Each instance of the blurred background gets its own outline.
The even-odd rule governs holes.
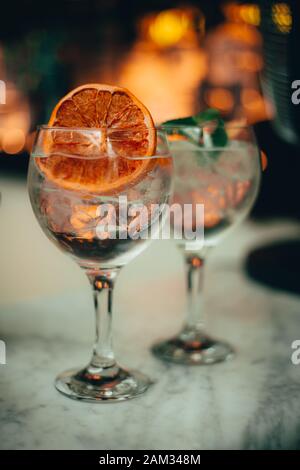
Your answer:
[[[157,123],[170,118],[186,116],[209,106],[219,108],[226,119],[246,118],[249,123],[254,125],[261,146],[267,154],[270,164],[254,214],[259,215],[298,215],[297,199],[291,195],[299,179],[293,180],[299,169],[296,146],[299,141],[299,107],[291,104],[291,81],[300,77],[300,62],[297,58],[297,42],[299,35],[296,27],[299,17],[297,2],[279,2],[264,0],[254,2],[230,1],[196,1],[182,2],[162,0],[127,1],[117,0],[54,0],[42,5],[36,0],[11,1],[2,8],[3,17],[0,34],[0,79],[6,83],[6,105],[0,105],[0,171],[24,177],[27,169],[28,155],[35,125],[47,122],[54,104],[70,89],[87,82],[103,82],[128,87],[150,110]]]
[[[0,190],[2,194],[2,209],[8,218],[13,218],[11,208],[14,203],[18,206],[18,189],[23,196],[29,153],[36,124],[47,123],[53,107],[64,94],[78,85],[89,82],[103,82],[127,87],[148,107],[157,123],[170,118],[187,116],[209,107],[219,108],[226,120],[245,119],[254,126],[259,144],[268,157],[268,167],[264,175],[262,189],[251,217],[265,220],[270,217],[299,218],[300,120],[300,107],[291,103],[291,82],[300,78],[299,41],[299,2],[280,2],[265,0],[251,2],[235,1],[194,1],[182,2],[163,0],[126,1],[122,0],[54,0],[42,3],[35,0],[9,1],[1,8],[0,53],[0,79],[6,84],[6,103],[0,105]],[[3,259],[9,264],[9,249],[6,244],[13,231],[2,232]],[[7,225],[7,220],[3,215],[1,224]],[[29,223],[27,215],[24,224]]]

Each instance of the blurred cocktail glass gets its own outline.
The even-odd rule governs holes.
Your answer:
[[[73,258],[86,274],[92,286],[96,316],[96,336],[91,361],[85,368],[64,372],[58,376],[55,383],[57,389],[71,398],[88,401],[117,401],[134,397],[144,392],[152,382],[141,373],[124,369],[116,363],[112,346],[112,297],[115,280],[120,269],[144,250],[159,228],[163,213],[163,206],[169,199],[172,175],[172,162],[165,133],[161,130],[153,130],[156,134],[155,152],[153,156],[138,155],[135,143],[141,137],[138,130],[63,128],[42,126],[38,130],[29,165],[28,186],[31,203],[36,217],[43,231],[54,244]],[[151,205],[161,208],[152,218]]]
[[[175,243],[182,252],[185,260],[187,283],[187,315],[183,329],[175,337],[158,343],[153,346],[153,353],[162,360],[183,364],[210,364],[222,361],[232,356],[233,351],[230,345],[225,342],[213,339],[205,332],[203,313],[203,286],[204,266],[207,253],[238,225],[247,215],[254,203],[259,187],[261,171],[260,155],[252,129],[248,127],[236,127],[228,125],[224,127],[228,138],[227,145],[218,147],[211,142],[211,126],[184,126],[168,127],[169,141],[175,169],[175,184],[173,202],[180,205],[183,212],[190,211],[189,217],[172,218]],[[197,232],[205,236],[185,237],[185,232]],[[204,207],[203,218],[197,218],[197,207]]]

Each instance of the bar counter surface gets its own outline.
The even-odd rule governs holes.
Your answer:
[[[24,182],[0,179],[2,197],[0,243],[0,338],[7,343],[7,365],[0,365],[0,449],[300,449],[299,426],[300,366],[293,365],[291,343],[300,337],[300,301],[298,297],[266,288],[246,278],[243,267],[246,254],[254,247],[273,240],[299,237],[299,222],[275,220],[267,223],[245,222],[211,253],[205,280],[205,300],[206,316],[210,331],[227,340],[236,347],[236,356],[226,363],[203,367],[186,367],[163,364],[150,355],[149,349],[152,343],[177,331],[183,319],[184,301],[184,272],[180,255],[170,241],[157,241],[121,272],[116,286],[114,323],[116,351],[119,362],[148,373],[156,382],[146,394],[134,400],[113,404],[88,404],[67,399],[54,389],[53,382],[55,375],[65,369],[82,365],[88,360],[93,336],[93,307],[88,282],[73,262],[51,245],[39,228],[31,211]]]

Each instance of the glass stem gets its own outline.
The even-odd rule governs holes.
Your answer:
[[[102,270],[100,271],[88,270],[87,275],[92,286],[95,311],[95,342],[94,342],[92,358],[89,367],[95,369],[105,369],[113,367],[116,364],[112,345],[112,303],[114,282],[118,273],[118,269],[112,270]]]
[[[186,322],[186,328],[198,331],[203,331],[204,326],[203,309],[203,293],[204,271],[204,258],[195,254],[185,253],[186,276],[187,282],[187,302],[188,312]]]

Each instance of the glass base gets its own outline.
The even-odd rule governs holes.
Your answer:
[[[65,371],[56,378],[55,385],[56,389],[67,397],[77,400],[96,403],[103,402],[111,402],[127,400],[138,396],[146,391],[153,382],[148,377],[137,371],[128,371],[117,366],[112,367],[106,370],[97,371],[89,366],[82,370],[73,370]]]
[[[221,362],[233,358],[234,352],[229,344],[211,338],[203,332],[196,330],[187,327],[177,336],[168,340],[157,343],[152,347],[152,351],[155,356],[164,361],[185,365],[208,365]]]

